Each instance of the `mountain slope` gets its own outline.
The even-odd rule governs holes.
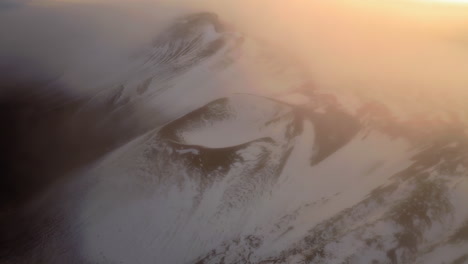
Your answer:
[[[79,133],[73,134],[80,150],[99,146],[100,152],[87,162],[64,172],[68,177],[56,182],[34,202],[34,217],[21,216],[24,221],[31,219],[35,236],[29,249],[13,254],[5,249],[4,263],[31,263],[39,260],[45,263],[197,263],[450,263],[459,264],[468,261],[468,210],[464,204],[468,192],[468,143],[465,124],[455,118],[442,120],[405,113],[397,115],[383,102],[315,87],[301,68],[268,47],[227,27],[212,13],[199,13],[182,17],[128,61],[127,70],[96,82],[96,93],[81,97],[69,108],[61,109],[59,118],[73,124],[81,114],[95,118],[90,126],[79,127]],[[56,155],[65,161],[74,156],[71,148]],[[98,136],[88,142],[88,135]]]

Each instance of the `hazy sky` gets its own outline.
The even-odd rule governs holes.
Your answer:
[[[161,0],[155,1],[131,0],[33,0],[33,7],[18,7],[23,1],[2,1],[1,7],[9,7],[0,18],[1,45],[0,55],[15,52],[37,56],[41,61],[54,62],[61,67],[67,63],[82,65],[90,72],[107,67],[99,58],[115,56],[127,47],[140,42],[156,33],[159,26],[173,17],[188,10],[211,10],[217,12],[227,21],[234,24],[242,31],[265,40],[278,48],[278,52],[295,58],[305,65],[315,83],[324,88],[363,93],[367,96],[382,98],[425,111],[445,110],[451,108],[460,113],[467,113],[465,103],[468,97],[468,5],[453,5],[406,0],[358,0],[322,1],[300,0],[293,1],[271,0],[266,1],[236,0]]]

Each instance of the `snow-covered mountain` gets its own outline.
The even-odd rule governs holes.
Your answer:
[[[126,73],[110,77],[92,98],[84,98],[75,112],[104,108],[105,120],[128,125],[118,127],[120,139],[109,143],[109,149],[94,161],[73,172],[73,178],[55,185],[61,192],[51,192],[43,198],[48,206],[47,220],[60,223],[41,229],[38,241],[25,256],[17,256],[12,263],[33,263],[40,255],[42,263],[194,263],[198,264],[219,263],[435,263],[468,264],[468,207],[463,204],[468,198],[468,140],[463,122],[407,116],[403,119],[394,115],[384,103],[340,94],[315,87],[294,63],[225,25],[212,13],[199,13],[182,17],[130,60]],[[58,201],[50,208],[50,200]]]

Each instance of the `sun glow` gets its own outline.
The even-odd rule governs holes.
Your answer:
[[[427,2],[442,3],[455,3],[453,4],[460,3],[464,3],[468,4],[468,0],[418,0],[421,1]]]

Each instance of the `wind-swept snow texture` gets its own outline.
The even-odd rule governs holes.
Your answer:
[[[59,197],[64,204],[50,214],[62,224],[59,230],[48,230],[27,256],[16,256],[17,263],[29,263],[39,255],[48,263],[100,263],[105,264],[194,263],[263,263],[382,263],[459,264],[468,262],[468,208],[464,203],[468,198],[468,143],[462,124],[397,118],[381,103],[346,97],[314,87],[298,68],[294,68],[283,58],[275,57],[253,40],[224,26],[214,14],[202,13],[186,16],[177,21],[136,56],[130,59],[125,75],[110,76],[98,93],[82,101],[82,110],[104,104],[109,118],[133,120],[131,129],[118,145],[91,165],[83,169],[64,187]],[[63,245],[62,240],[72,241]]]

